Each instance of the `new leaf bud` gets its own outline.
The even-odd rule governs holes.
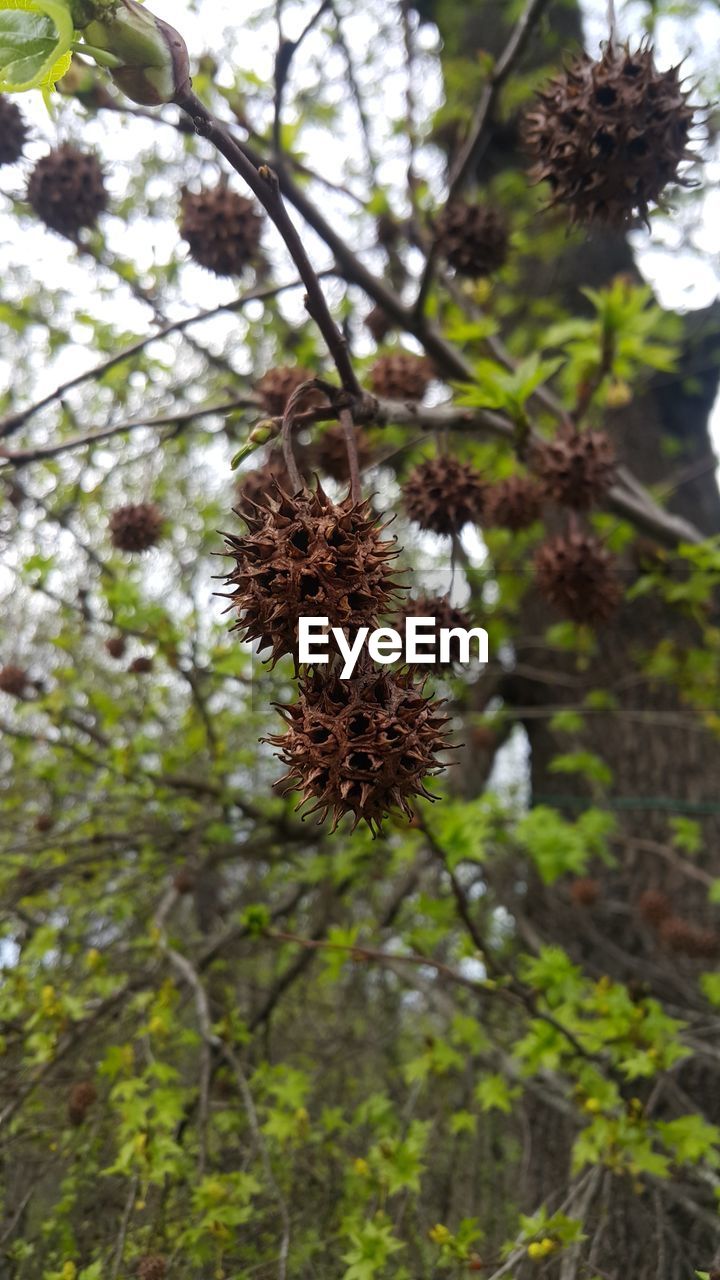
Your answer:
[[[96,17],[86,25],[83,33],[88,44],[118,60],[120,64],[109,68],[110,77],[131,100],[139,104],[153,106],[173,101],[188,94],[190,89],[189,56],[184,40],[174,28],[155,16],[135,0],[122,0],[112,12]]]

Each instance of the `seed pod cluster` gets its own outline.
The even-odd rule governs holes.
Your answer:
[[[689,93],[683,90],[679,66],[658,72],[651,45],[647,43],[634,51],[610,41],[599,61],[584,53],[550,81],[524,122],[525,143],[534,160],[531,176],[535,182],[547,181],[552,191],[551,204],[564,206],[573,222],[599,221],[617,226],[632,225],[640,219],[647,223],[650,205],[660,202],[665,188],[672,182],[688,185],[678,173],[681,162],[695,158],[687,148],[696,109],[689,104]]]
[[[598,625],[608,622],[619,606],[622,594],[619,582],[612,567],[612,557],[595,536],[573,526],[567,533],[545,541],[537,549],[534,559],[535,578],[542,594],[559,612],[574,622],[580,624]]]
[[[269,369],[255,384],[255,390],[266,413],[274,417],[282,417],[293,393],[304,383],[312,380],[315,376],[311,370],[298,366],[280,366]],[[322,392],[309,390],[303,408],[317,407],[326,402]]]
[[[458,535],[467,523],[481,523],[484,511],[486,485],[480,473],[470,464],[450,455],[440,454],[421,463],[413,469],[403,486],[403,502],[407,514],[420,528],[441,535]]]
[[[159,508],[154,503],[138,503],[123,506],[114,510],[111,515],[109,525],[113,546],[119,550],[134,553],[141,553],[155,546],[159,541],[163,530],[164,518]]]
[[[391,563],[398,553],[394,540],[383,539],[383,527],[367,501],[356,503],[349,496],[336,505],[319,486],[314,493],[306,490],[291,496],[277,486],[265,505],[243,515],[249,531],[242,537],[227,535],[227,552],[236,562],[228,578],[231,601],[240,618],[235,625],[244,640],[257,641],[261,651],[270,648],[273,663],[286,654],[296,654],[298,616],[328,616],[331,625],[352,628],[364,625],[376,628],[379,615],[391,608],[400,587],[392,578]]]
[[[307,465],[311,471],[317,470],[339,483],[349,481],[349,466],[347,448],[344,431],[339,425],[333,425],[314,436],[313,440],[306,452]],[[355,442],[359,467],[361,471],[371,465],[373,453],[366,436],[360,428],[355,428]]]
[[[483,524],[487,527],[498,527],[517,532],[529,527],[539,519],[542,513],[544,493],[541,487],[535,479],[522,475],[513,475],[487,487],[484,494],[483,505]]]
[[[396,807],[412,818],[412,798],[428,795],[423,779],[443,769],[438,757],[445,746],[446,716],[439,714],[439,705],[427,696],[409,673],[391,674],[368,669],[347,682],[334,675],[326,677],[314,673],[302,679],[297,703],[279,708],[286,722],[287,730],[270,738],[289,770],[277,785],[283,793],[301,789],[301,804],[314,801],[307,813],[317,813],[322,822],[332,813],[334,827],[345,813],[353,814],[353,830],[362,819],[376,833],[385,818]]]
[[[509,247],[509,233],[505,217],[496,207],[485,203],[472,203],[457,201],[445,207],[439,219],[436,229],[436,243],[439,251],[458,275],[473,279],[486,277],[501,269],[507,260]]]
[[[137,1280],[164,1280],[167,1272],[167,1264],[165,1258],[161,1255],[153,1254],[141,1257],[138,1262],[136,1272]]]
[[[192,259],[198,264],[220,277],[238,276],[247,268],[258,263],[262,222],[262,217],[253,201],[236,193],[221,183],[212,188],[204,188],[196,194],[186,189],[182,194],[180,230],[182,238],[188,243]]]
[[[0,166],[15,164],[22,157],[28,134],[28,129],[21,111],[15,102],[9,97],[5,95],[0,95]]]
[[[34,211],[47,227],[69,238],[74,238],[82,229],[95,227],[99,216],[107,207],[107,199],[103,171],[98,160],[93,154],[84,152],[67,142],[41,158],[34,167],[28,183],[27,198]]]
[[[399,351],[379,357],[371,367],[369,380],[372,391],[380,397],[399,400],[421,401],[434,376],[432,366],[426,358]]]
[[[616,478],[616,463],[615,450],[606,432],[595,430],[578,431],[572,424],[560,428],[554,437],[539,444],[534,448],[532,459],[535,470],[540,479],[545,496],[558,504],[579,510],[588,510],[605,496]]]
[[[10,663],[0,667],[0,691],[12,696],[19,698],[23,697],[30,682],[26,670],[18,665]]]

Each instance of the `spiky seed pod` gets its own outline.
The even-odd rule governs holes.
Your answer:
[[[436,627],[450,629],[460,628],[471,629],[473,624],[468,614],[463,610],[453,606],[447,597],[425,594],[410,598],[405,603],[397,617],[397,627],[403,634],[408,618],[429,617],[435,618]],[[435,662],[432,669],[436,671],[450,671],[460,659],[459,641],[453,637],[450,644],[450,661],[446,663]]]
[[[109,523],[112,543],[117,549],[128,552],[137,553],[150,549],[158,543],[163,529],[164,518],[159,508],[153,503],[127,504],[112,511]]]
[[[131,662],[128,671],[134,674],[148,674],[152,672],[154,664],[152,657],[145,655],[140,655]]]
[[[570,888],[570,895],[572,903],[577,906],[588,907],[595,905],[599,899],[601,894],[601,887],[598,881],[594,879],[586,877],[575,879]]]
[[[22,156],[28,133],[27,127],[22,113],[15,102],[8,96],[0,95],[0,166],[15,164]]]
[[[34,822],[35,830],[39,833],[46,833],[53,829],[54,824],[54,820],[51,814],[47,813],[40,813]]]
[[[458,534],[466,524],[480,522],[483,515],[486,486],[479,472],[471,465],[451,455],[438,455],[414,467],[403,486],[403,500],[407,515],[423,529],[443,535]]]
[[[524,132],[526,144],[535,161],[530,176],[536,182],[547,180],[552,190],[551,205],[565,205],[573,222],[599,221],[616,226],[631,225],[639,219],[647,221],[650,204],[659,202],[664,188],[671,182],[689,185],[677,175],[680,163],[694,157],[687,147],[695,111],[688,103],[689,94],[683,91],[679,66],[660,73],[655,66],[652,46],[645,44],[635,51],[609,43],[599,61],[584,53],[541,91],[534,109],[525,117]]]
[[[720,937],[711,930],[699,928],[688,921],[676,916],[670,916],[661,923],[659,931],[661,940],[669,949],[695,959],[712,959],[720,955]]]
[[[77,1126],[83,1123],[89,1110],[97,1100],[97,1091],[92,1081],[79,1081],[72,1086],[68,1099],[68,1116],[72,1124]]]
[[[390,399],[418,401],[422,399],[434,376],[432,366],[427,359],[404,352],[395,352],[379,357],[372,366],[369,377],[371,389],[378,396]]]
[[[672,904],[668,895],[659,889],[648,889],[643,892],[638,899],[637,908],[642,919],[652,926],[657,927],[672,914]]]
[[[221,277],[237,276],[258,261],[262,218],[253,201],[238,194],[221,183],[212,188],[204,188],[197,194],[184,189],[181,199],[180,235],[189,245],[191,258],[199,265]]]
[[[614,447],[605,432],[593,430],[577,431],[571,424],[560,428],[554,437],[535,446],[532,453],[532,463],[540,479],[547,498],[561,505],[580,510],[588,510],[596,503],[604,498],[616,477],[616,459]]]
[[[245,536],[226,535],[227,552],[236,562],[228,577],[229,597],[240,618],[234,627],[246,641],[258,641],[259,649],[271,648],[271,662],[296,651],[298,616],[328,616],[330,625],[353,628],[364,624],[376,628],[378,616],[393,607],[400,586],[392,580],[390,563],[399,554],[394,541],[381,537],[384,528],[366,500],[355,504],[349,496],[336,505],[319,486],[315,492],[304,491],[291,497],[276,487],[266,506],[243,516],[249,530]]]
[[[164,1280],[166,1275],[167,1267],[166,1261],[162,1255],[146,1255],[140,1259],[137,1265],[137,1276],[138,1280]]]
[[[488,204],[457,201],[445,207],[436,225],[436,242],[439,252],[459,275],[474,279],[486,277],[499,270],[506,263],[509,246],[509,234],[506,219],[498,209]]]
[[[236,486],[236,491],[238,500],[237,509],[243,515],[250,513],[258,506],[265,506],[276,486],[289,493],[294,490],[281,450],[274,449],[262,466],[241,473]],[[306,473],[305,458],[295,446],[295,458],[302,475]]]
[[[531,477],[520,475],[514,475],[489,486],[485,492],[484,500],[483,523],[489,527],[501,527],[517,532],[529,527],[541,516],[543,504],[543,491],[537,482]]]
[[[302,680],[297,703],[279,708],[287,724],[286,732],[270,737],[288,771],[276,785],[284,795],[296,789],[302,792],[300,805],[315,801],[308,813],[317,813],[321,823],[332,813],[334,827],[345,814],[353,814],[353,828],[364,820],[373,832],[378,832],[385,817],[396,807],[412,818],[411,800],[417,796],[429,796],[422,782],[429,775],[443,770],[438,756],[446,747],[446,716],[439,714],[441,704],[425,695],[410,673],[391,673],[368,668],[344,682],[335,673],[327,677],[316,672]]]
[[[267,371],[255,385],[255,390],[259,397],[263,408],[270,416],[279,417],[283,415],[290,397],[302,383],[312,380],[315,376],[314,371],[298,366],[278,366]],[[316,407],[325,402],[325,398],[320,391],[309,392],[302,408]]]
[[[106,209],[107,199],[103,171],[97,157],[66,143],[41,158],[34,167],[28,183],[27,195],[30,205],[46,226],[70,238],[76,236],[82,228],[94,228],[100,214]]]
[[[391,331],[393,326],[383,309],[379,306],[374,306],[365,318],[365,324],[376,343],[382,343]]]
[[[120,660],[124,655],[126,650],[127,644],[125,636],[121,635],[110,636],[105,643],[106,650],[113,659]]]
[[[347,450],[343,428],[334,424],[314,437],[307,451],[307,461],[311,471],[318,470],[340,483],[349,480],[349,470]],[[355,439],[359,465],[361,472],[371,464],[373,452],[362,429],[355,428]]]
[[[6,664],[0,670],[0,691],[12,696],[19,698],[23,696],[29,683],[27,672],[16,664]]]
[[[534,561],[535,576],[540,591],[556,609],[574,622],[595,625],[607,622],[619,606],[622,596],[621,587],[613,571],[611,555],[594,536],[579,529],[573,529],[568,533],[551,539],[540,545],[535,554]]]

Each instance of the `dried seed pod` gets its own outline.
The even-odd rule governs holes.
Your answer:
[[[0,95],[0,166],[15,164],[22,156],[28,134],[28,130],[22,113],[15,102],[9,97],[5,95]]]
[[[189,245],[191,258],[199,265],[222,277],[240,275],[247,267],[258,263],[262,217],[253,201],[238,194],[221,182],[215,188],[204,188],[197,194],[184,189],[181,199],[180,235]]]
[[[589,907],[595,905],[601,895],[601,887],[598,881],[594,879],[586,877],[575,879],[570,888],[570,894],[571,900],[575,906]]]
[[[40,159],[33,169],[27,188],[27,197],[31,206],[47,227],[71,238],[75,237],[82,228],[94,228],[100,214],[106,209],[107,199],[103,171],[98,160],[93,154],[83,152],[70,144],[64,144]]]
[[[0,691],[12,696],[19,698],[23,697],[30,682],[26,670],[15,664],[6,664],[0,670]]]
[[[135,674],[148,674],[152,672],[154,664],[152,656],[140,655],[131,662],[128,668],[129,672]]]
[[[578,431],[570,424],[561,427],[552,439],[537,444],[532,451],[532,463],[540,479],[547,498],[561,505],[580,510],[587,510],[604,498],[616,478],[616,457],[612,442],[605,432],[593,430]]]
[[[484,497],[483,524],[488,527],[501,527],[517,532],[529,527],[542,515],[543,493],[538,483],[532,477],[521,475],[513,475],[491,485],[486,489]]]
[[[109,523],[112,543],[119,550],[136,553],[145,551],[156,545],[160,539],[163,530],[164,520],[162,513],[156,505],[151,503],[127,504],[112,511]]]
[[[78,1126],[83,1123],[89,1110],[97,1100],[97,1091],[92,1081],[79,1081],[72,1086],[68,1099],[68,1116],[72,1124]]]
[[[349,480],[349,470],[347,450],[343,428],[338,425],[333,425],[316,435],[308,447],[306,457],[310,471],[320,471],[340,483]],[[355,428],[355,439],[359,465],[361,472],[371,464],[373,452],[362,429]]]
[[[315,376],[314,371],[298,366],[278,366],[267,371],[255,385],[255,390],[259,397],[263,408],[270,416],[279,417],[283,415],[291,395],[305,382],[312,380]],[[321,391],[308,391],[308,396],[302,405],[304,409],[315,407],[327,402]]]
[[[390,563],[399,554],[394,540],[382,539],[383,526],[366,500],[355,504],[349,496],[336,505],[319,486],[315,492],[304,491],[291,497],[277,487],[265,506],[243,516],[249,529],[245,536],[226,535],[227,552],[236,562],[228,578],[229,598],[240,616],[234,628],[248,641],[257,641],[260,649],[270,648],[272,663],[285,654],[296,652],[299,616],[328,616],[331,626],[354,627],[365,625],[376,628],[378,616],[392,607],[400,586],[392,580]]]
[[[374,306],[365,318],[365,324],[376,343],[382,343],[394,327],[384,311],[380,306]]]
[[[113,635],[105,643],[106,650],[113,659],[119,660],[124,656],[127,645],[126,637],[122,635]]]
[[[450,455],[438,455],[414,467],[403,486],[403,501],[407,515],[423,529],[443,535],[458,534],[467,523],[480,523],[483,517],[486,486],[477,468]]]
[[[276,785],[284,795],[296,789],[302,792],[300,805],[315,801],[308,813],[318,813],[320,823],[332,814],[334,827],[345,814],[353,814],[353,829],[362,820],[376,833],[391,810],[399,809],[412,818],[411,800],[417,796],[428,796],[423,779],[442,770],[438,755],[447,748],[446,733],[447,716],[439,714],[441,704],[424,695],[422,684],[415,683],[411,675],[366,669],[346,682],[334,674],[327,677],[316,672],[302,680],[297,703],[279,708],[286,722],[286,731],[269,738],[289,770]]]
[[[549,540],[540,545],[535,554],[534,561],[535,576],[539,589],[550,603],[573,622],[594,625],[607,622],[619,606],[622,596],[621,588],[613,570],[611,555],[594,536],[579,529],[571,529],[568,533]]]
[[[670,949],[694,959],[714,959],[720,954],[720,936],[711,930],[700,928],[678,916],[670,916],[661,923],[659,930],[661,941]]]
[[[695,111],[683,90],[679,66],[660,73],[655,66],[652,46],[646,43],[633,52],[610,42],[597,62],[584,53],[542,90],[534,108],[525,119],[524,132],[526,144],[535,161],[530,176],[536,182],[547,180],[552,190],[551,205],[565,205],[573,222],[586,222],[595,220],[617,226],[631,225],[641,219],[647,223],[650,204],[660,202],[665,187],[672,182],[688,185],[677,173],[682,161],[695,158],[687,148]]]
[[[407,599],[397,617],[397,626],[401,633],[404,632],[408,618],[429,617],[434,619],[436,627],[442,629],[459,629],[468,630],[473,627],[473,622],[465,611],[452,605],[447,596],[436,596],[425,594]],[[436,671],[448,671],[453,669],[455,663],[460,661],[459,639],[451,637],[450,646],[450,661],[446,663],[435,662],[432,669]]]
[[[370,371],[369,380],[372,391],[380,397],[391,399],[418,401],[422,399],[434,376],[432,366],[426,358],[413,355],[406,352],[395,352],[378,357]]]
[[[163,1256],[155,1254],[153,1255],[146,1255],[139,1260],[137,1266],[137,1276],[138,1280],[164,1280],[167,1269],[167,1265]]]
[[[657,927],[672,914],[672,904],[668,895],[659,889],[648,889],[643,892],[638,900],[637,907],[640,916],[650,925]]]
[[[50,813],[40,813],[34,822],[35,830],[39,833],[46,833],[53,829],[54,823],[54,819]]]
[[[500,269],[506,263],[509,247],[509,234],[506,219],[498,209],[488,204],[455,201],[443,210],[436,227],[436,243],[439,251],[453,269],[460,275],[476,279],[488,276]]]

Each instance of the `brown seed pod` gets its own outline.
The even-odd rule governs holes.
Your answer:
[[[221,277],[240,275],[247,268],[258,263],[262,217],[253,201],[238,194],[221,183],[212,188],[204,188],[197,194],[184,189],[181,199],[180,235],[189,245],[191,258],[199,265]]]
[[[498,209],[488,204],[457,201],[445,207],[438,221],[436,229],[436,242],[439,252],[459,275],[476,279],[488,276],[502,268],[507,259],[509,247],[509,234],[506,219]]]
[[[421,463],[413,469],[403,486],[403,503],[408,516],[423,529],[442,535],[458,534],[467,523],[480,523],[483,517],[486,486],[479,472],[471,465],[451,455],[441,454]]]
[[[594,879],[586,877],[575,879],[570,887],[570,895],[572,903],[577,906],[588,907],[595,905],[601,896],[601,887],[598,881]]]
[[[384,311],[380,306],[374,306],[365,318],[365,324],[376,343],[382,343],[394,327]]]
[[[112,511],[109,523],[112,543],[119,550],[136,553],[145,551],[156,545],[160,539],[163,528],[164,520],[162,513],[156,505],[151,503],[127,504]]]
[[[22,113],[15,102],[9,97],[5,95],[0,95],[0,166],[15,164],[22,156],[28,134],[28,130]]]
[[[114,659],[119,660],[124,656],[127,645],[126,637],[122,635],[115,635],[108,638],[105,643],[106,652]]]
[[[616,478],[616,459],[614,447],[605,432],[593,430],[577,431],[571,424],[561,427],[552,439],[538,443],[532,451],[532,464],[540,479],[546,497],[558,504],[580,510],[588,510],[596,503],[604,498]]]
[[[262,407],[270,416],[279,417],[283,415],[291,395],[305,382],[311,381],[316,375],[312,370],[298,366],[278,366],[267,371],[255,385],[255,390],[260,399]],[[303,410],[319,406],[328,402],[320,390],[308,390],[308,394],[302,405]]]
[[[276,785],[283,795],[297,789],[303,793],[299,805],[315,801],[308,813],[317,813],[321,823],[332,813],[334,827],[347,813],[354,815],[353,829],[364,820],[373,832],[378,832],[385,817],[396,807],[412,818],[412,798],[429,795],[422,783],[427,776],[443,770],[438,756],[446,747],[446,717],[439,713],[441,704],[424,695],[422,684],[415,683],[411,675],[366,669],[345,682],[334,674],[327,677],[316,672],[302,680],[297,703],[279,708],[286,722],[286,731],[269,738],[289,770]]]
[[[41,158],[34,167],[28,183],[27,197],[32,208],[47,227],[71,238],[77,235],[82,228],[94,228],[100,214],[106,209],[107,199],[103,171],[98,160],[93,154],[83,152],[66,143]]]
[[[319,471],[340,483],[349,481],[349,471],[347,450],[343,428],[338,425],[333,425],[314,436],[313,440],[307,449],[306,456],[308,466],[311,471]],[[359,468],[362,471],[372,464],[373,453],[366,436],[360,428],[355,428],[355,437]]]
[[[668,895],[659,889],[648,889],[643,892],[638,899],[637,908],[642,919],[652,926],[657,927],[672,914],[672,904]]]
[[[154,664],[152,656],[140,655],[131,662],[128,668],[129,672],[135,674],[148,674],[152,672]]]
[[[503,527],[515,532],[528,528],[541,516],[543,504],[543,493],[541,487],[533,478],[522,475],[513,475],[487,487],[484,497],[483,524],[488,527]]]
[[[156,1255],[146,1255],[139,1260],[137,1266],[137,1280],[164,1280],[167,1269],[167,1265],[163,1256],[154,1254]]]
[[[79,1081],[72,1086],[68,1099],[68,1116],[72,1124],[77,1126],[83,1123],[89,1110],[97,1100],[97,1091],[92,1081]]]
[[[534,566],[537,585],[544,596],[556,609],[574,622],[595,625],[607,622],[617,609],[622,598],[622,590],[613,570],[613,558],[593,535],[576,528],[541,544],[535,553]]]
[[[660,73],[655,66],[652,46],[646,43],[635,51],[609,43],[599,61],[583,53],[541,91],[534,109],[527,115],[524,126],[525,143],[535,161],[530,176],[536,182],[547,180],[552,190],[551,205],[564,205],[573,222],[599,221],[617,226],[632,225],[639,220],[648,221],[649,205],[659,202],[666,186],[672,182],[690,185],[677,174],[681,161],[695,158],[687,148],[695,111],[688,103],[689,93],[683,92],[679,66]]]
[[[669,949],[695,959],[712,959],[720,955],[720,936],[711,930],[700,928],[678,916],[670,916],[661,923],[659,930],[660,939]]]
[[[27,671],[15,664],[6,664],[0,670],[0,691],[20,699],[25,693],[29,682]]]
[[[271,648],[271,662],[296,651],[298,616],[328,616],[331,626],[357,627],[364,624],[376,628],[378,616],[392,607],[400,586],[392,580],[390,563],[399,554],[394,540],[382,539],[383,526],[366,500],[355,504],[349,496],[336,505],[319,486],[315,492],[304,491],[291,497],[276,487],[266,507],[259,507],[251,514],[243,514],[249,532],[244,536],[226,535],[227,554],[236,561],[228,579],[230,601],[240,616],[233,629],[240,630],[245,641],[258,641],[259,649]]]
[[[54,823],[54,819],[50,813],[40,813],[34,822],[35,830],[39,833],[46,833],[53,829]]]
[[[188,894],[194,890],[197,882],[196,877],[192,870],[187,867],[181,867],[173,878],[173,886],[178,893],[182,895]]]
[[[463,610],[452,605],[447,596],[436,596],[425,594],[408,599],[398,614],[396,624],[399,631],[403,633],[408,618],[429,617],[434,618],[436,627],[450,629],[471,629],[473,624],[468,614]],[[450,671],[460,659],[459,641],[451,637],[450,648],[450,661],[446,663],[435,662],[431,668],[435,671]]]
[[[372,391],[380,397],[391,399],[417,401],[421,400],[434,376],[432,366],[426,358],[399,351],[378,357],[370,371],[369,380]]]

